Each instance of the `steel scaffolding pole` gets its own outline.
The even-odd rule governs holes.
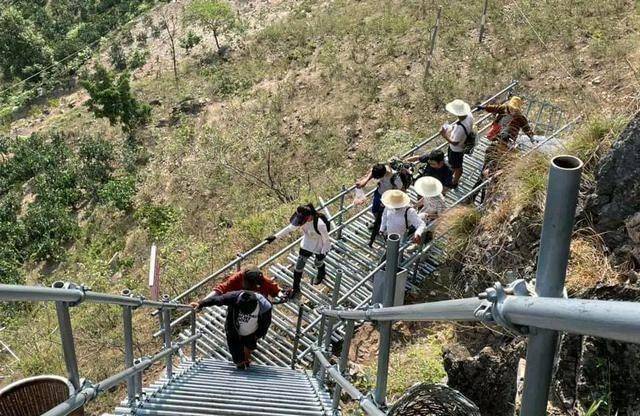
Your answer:
[[[556,156],[551,162],[538,261],[536,276],[536,292],[538,296],[559,298],[563,296],[570,246],[583,163],[578,158],[571,156]],[[544,416],[546,413],[548,397],[557,345],[558,332],[546,329],[533,329],[528,338],[524,387],[521,412],[521,416]]]
[[[386,397],[391,340],[391,331],[392,321],[386,321],[379,324],[379,344],[378,361],[376,377],[376,386],[374,392],[374,400],[380,406],[386,405]],[[396,280],[399,256],[400,236],[397,234],[390,234],[387,239],[385,280],[383,304],[384,307],[392,307],[394,303]]]

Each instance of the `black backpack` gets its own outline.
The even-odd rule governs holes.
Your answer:
[[[315,232],[320,235],[320,232],[318,228],[318,219],[320,219],[321,218],[325,225],[327,229],[327,233],[331,231],[331,227],[329,219],[323,214],[319,214],[314,217],[313,224]]]
[[[415,227],[413,225],[409,225],[408,218],[408,212],[411,208],[412,207],[407,207],[405,210],[404,214],[405,226],[407,235],[412,235],[417,231]]]
[[[395,189],[395,182],[398,177],[401,180],[402,188],[406,190],[412,185],[413,181],[413,177],[410,171],[406,168],[402,168],[392,175],[391,181],[392,187],[393,185]]]
[[[472,154],[476,144],[477,138],[477,134],[473,127],[470,133],[463,124],[459,120],[456,124],[460,125],[463,129],[465,133],[466,137],[464,145],[463,154]]]

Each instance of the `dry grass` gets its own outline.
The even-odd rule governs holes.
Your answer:
[[[599,241],[596,237],[579,237],[572,240],[570,251],[570,259],[567,274],[566,283],[566,287],[569,293],[575,293],[585,289],[594,287],[597,283],[611,283],[616,281],[617,274],[610,264],[605,254]]]

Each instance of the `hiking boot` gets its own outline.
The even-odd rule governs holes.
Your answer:
[[[322,283],[326,274],[326,267],[323,265],[317,269],[317,273],[315,279],[314,277],[313,283],[314,285],[318,285]]]

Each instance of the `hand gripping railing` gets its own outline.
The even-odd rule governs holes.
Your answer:
[[[102,392],[125,381],[127,382],[127,394],[129,406],[141,398],[142,387],[140,374],[152,364],[165,358],[167,378],[172,378],[172,357],[181,347],[190,344],[192,362],[196,361],[196,341],[201,335],[195,331],[195,310],[188,305],[170,302],[166,296],[163,302],[148,300],[141,296],[133,296],[130,291],[124,290],[122,295],[107,294],[92,292],[88,287],[62,282],[55,282],[52,288],[31,286],[11,285],[0,285],[0,301],[16,302],[21,301],[46,301],[55,302],[62,344],[63,354],[69,379],[76,392],[71,398],[44,414],[50,416],[65,415],[97,397]],[[77,306],[84,302],[117,305],[122,306],[124,344],[125,354],[125,370],[118,373],[94,385],[86,381],[81,385],[69,308]],[[140,307],[154,308],[162,312],[161,324],[165,335],[164,349],[152,357],[137,359],[134,365],[132,311]],[[191,315],[191,326],[192,334],[188,339],[175,344],[171,342],[170,315],[171,310],[189,310]]]
[[[180,301],[203,287],[216,278],[230,271],[230,269],[240,269],[242,262],[258,252],[268,244],[264,240],[246,252],[238,254],[236,258],[225,265],[224,266],[173,298],[174,303]],[[337,218],[339,226],[333,229],[331,234],[339,235],[344,227],[341,227],[343,214],[351,210],[355,206],[351,204],[345,207],[344,202],[345,196],[355,189],[355,184],[348,187],[343,187],[342,191],[318,206],[317,210],[323,209],[339,201],[341,209],[334,213],[333,218]],[[438,132],[424,139],[399,157],[405,158],[413,154],[440,136]],[[518,85],[518,81],[513,81],[498,92],[480,103],[482,107],[503,95],[509,93]],[[297,245],[301,241],[301,237],[261,263],[259,267],[263,267],[271,263]],[[189,315],[185,314],[172,322],[173,326],[183,321]],[[479,123],[489,118],[490,114],[486,114],[477,121]],[[478,110],[476,106],[472,111],[475,112]],[[366,210],[358,214],[360,215],[365,214]],[[160,336],[159,331],[153,336]]]

